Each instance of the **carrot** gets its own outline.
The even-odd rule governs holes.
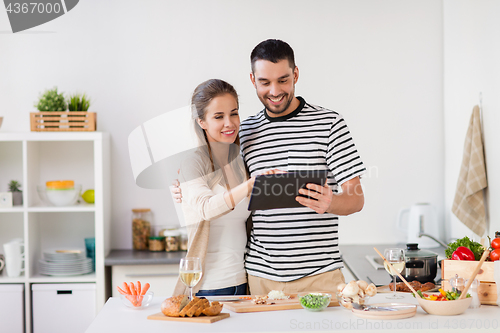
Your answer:
[[[150,284],[148,283],[146,283],[142,289],[140,295],[141,295],[139,299],[139,305],[137,306],[142,306],[142,303],[144,296],[150,287]]]
[[[148,290],[149,290],[150,286],[149,282],[148,284],[147,282],[144,286],[144,288],[142,290],[141,295],[145,295]]]
[[[126,282],[123,282],[123,288],[124,286],[123,290],[129,295],[132,295],[132,293],[129,287]]]
[[[141,282],[139,281],[137,281],[137,294],[140,295],[141,295]]]
[[[131,282],[130,281],[130,286],[131,294],[133,295],[137,295],[137,291],[133,283]]]
[[[127,293],[118,286],[117,287],[119,293],[125,295],[129,295]]]

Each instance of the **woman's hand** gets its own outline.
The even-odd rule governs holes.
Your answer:
[[[171,190],[171,194],[174,199],[176,203],[182,203],[182,192],[181,190],[179,181],[176,179],[175,179],[172,184]]]
[[[260,174],[263,175],[278,174],[287,173],[287,171],[283,171],[278,169],[270,169],[272,170],[268,170]]]

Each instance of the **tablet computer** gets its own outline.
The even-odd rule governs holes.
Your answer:
[[[295,200],[296,196],[308,197],[299,194],[299,188],[305,188],[307,183],[312,183],[323,186],[327,180],[327,175],[328,171],[324,170],[304,170],[278,174],[264,175],[257,176],[253,187],[249,204],[248,210],[263,210],[281,208],[305,207]]]

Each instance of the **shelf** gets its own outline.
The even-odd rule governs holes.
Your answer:
[[[95,272],[89,274],[72,276],[50,276],[38,274],[34,274],[33,276],[29,278],[29,283],[66,283],[89,282],[96,282],[97,278]]]
[[[59,207],[55,206],[33,206],[28,208],[27,211],[30,212],[95,212],[95,205],[91,204],[80,204],[82,205],[66,206]]]
[[[26,282],[27,279],[26,278],[23,274],[19,277],[9,277],[6,275],[5,268],[4,269],[0,275],[0,284],[22,283]]]
[[[15,206],[17,207],[4,208],[0,208],[0,213],[20,213],[24,212],[24,207],[22,206]]]

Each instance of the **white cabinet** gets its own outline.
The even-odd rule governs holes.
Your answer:
[[[22,132],[18,133],[0,132],[0,192],[6,192],[9,180],[17,180],[21,183],[23,192],[23,206],[16,206],[9,208],[0,208],[0,245],[9,241],[15,238],[23,238],[25,245],[25,272],[19,277],[7,277],[5,270],[0,275],[0,285],[16,283],[24,284],[26,291],[24,301],[26,332],[31,332],[32,305],[30,292],[32,284],[73,283],[86,283],[95,284],[95,314],[105,304],[105,284],[104,259],[109,251],[110,217],[109,134],[100,132]],[[40,274],[38,268],[44,251],[71,248],[85,249],[84,238],[95,237],[96,271],[90,274],[70,276],[49,276]],[[95,204],[80,203],[73,206],[57,207],[48,207],[43,205],[37,194],[37,185],[44,185],[47,180],[68,180],[82,185],[82,190],[95,189]],[[0,254],[4,247],[0,246]]]
[[[179,264],[170,264],[168,265],[116,265],[112,266],[112,284],[113,288],[112,295],[114,297],[120,296],[115,286],[120,286],[125,282],[133,282],[140,281],[142,285],[145,283],[150,283],[150,290],[154,291],[154,296],[168,297],[172,296],[178,278]]]
[[[19,333],[24,333],[24,284],[2,284],[0,287],[0,332]]]
[[[96,285],[93,283],[83,283],[79,284],[32,284],[33,314],[33,333],[65,333],[69,332],[76,333],[84,333],[95,317],[96,306]]]

